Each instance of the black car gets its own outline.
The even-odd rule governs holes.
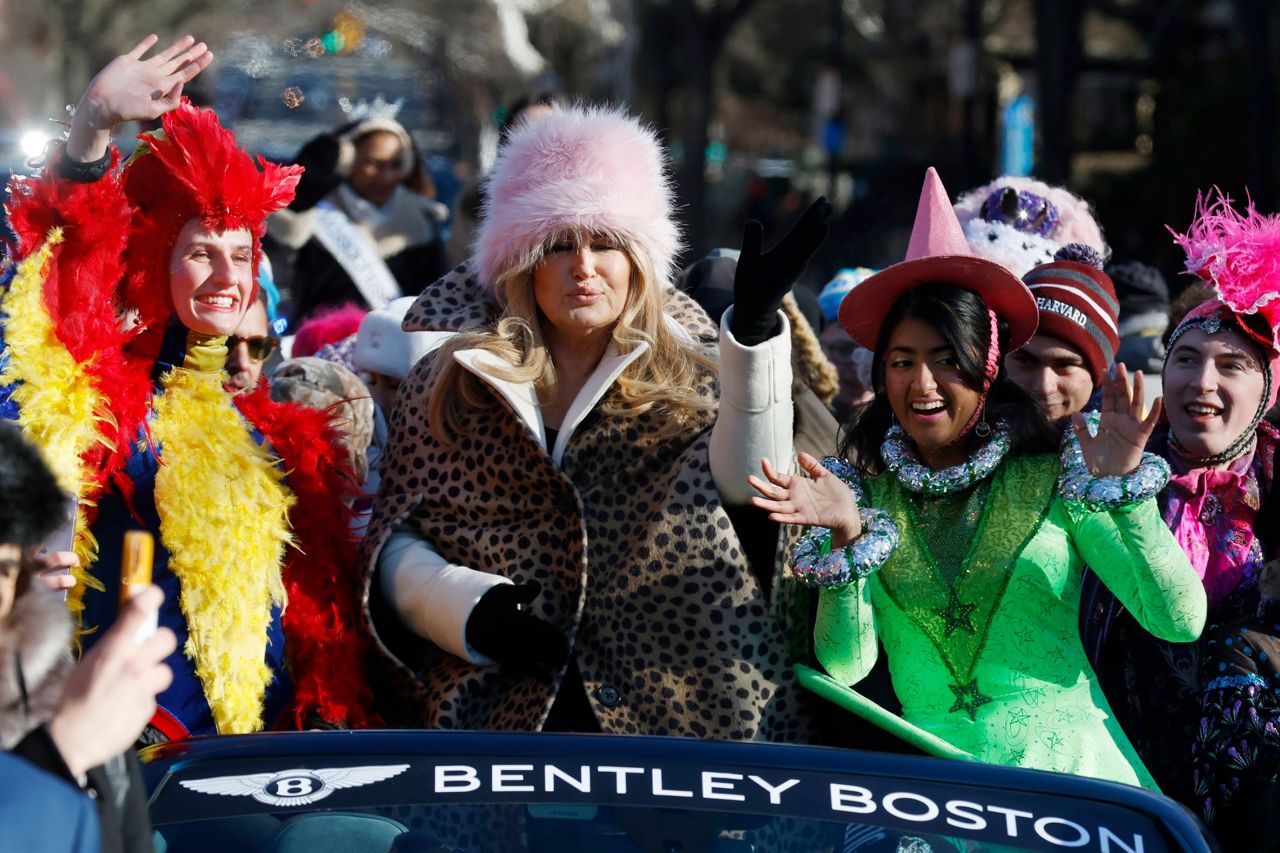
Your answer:
[[[1050,773],[919,757],[770,744],[722,743],[670,738],[409,731],[329,732],[199,738],[152,748],[143,753],[158,851],[237,853],[312,851],[629,851],[898,851],[928,853],[959,851],[1068,850],[1138,853],[1211,850],[1204,829],[1188,811],[1166,798],[1126,785]]]

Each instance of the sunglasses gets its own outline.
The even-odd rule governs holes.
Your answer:
[[[241,343],[246,345],[249,358],[255,362],[262,362],[269,358],[279,343],[274,337],[267,336],[253,337],[243,337],[236,335],[230,335],[225,343],[229,353]]]

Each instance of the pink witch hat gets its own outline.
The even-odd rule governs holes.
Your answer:
[[[1010,328],[1009,350],[1019,348],[1034,335],[1038,321],[1038,308],[1028,288],[1012,273],[1002,266],[974,255],[959,223],[948,195],[935,169],[931,167],[927,170],[905,260],[890,266],[865,280],[850,292],[840,305],[838,317],[840,323],[857,343],[869,349],[875,349],[883,320],[898,298],[916,286],[927,283],[949,284],[976,293],[997,316],[1007,321]]]

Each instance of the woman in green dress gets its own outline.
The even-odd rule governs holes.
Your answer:
[[[799,466],[810,478],[780,474],[766,463],[755,501],[775,521],[812,526],[795,551],[794,578],[820,588],[814,650],[830,677],[800,667],[804,685],[933,754],[1078,774],[1156,787],[1108,707],[1078,640],[1077,620],[1082,570],[1088,563],[1147,630],[1168,641],[1194,641],[1203,626],[1206,606],[1202,585],[1157,512],[1154,496],[1168,479],[1168,465],[1143,451],[1161,408],[1144,415],[1141,373],[1131,387],[1122,366],[1104,387],[1103,411],[1095,434],[1082,418],[1073,425],[1080,441],[1058,457],[1056,436],[1035,407],[999,370],[1004,355],[1034,333],[1038,308],[1022,282],[1000,267],[970,255],[941,183],[930,168],[907,258],[855,287],[840,308],[840,320],[857,342],[873,350],[876,399],[853,417],[842,459],[799,456]],[[849,688],[871,671],[881,642],[903,715],[894,715]]]

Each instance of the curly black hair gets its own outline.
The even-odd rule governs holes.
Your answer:
[[[39,453],[25,438],[18,427],[10,423],[0,422],[0,544],[13,544],[25,549],[39,545],[58,527],[65,511],[65,496]]]

